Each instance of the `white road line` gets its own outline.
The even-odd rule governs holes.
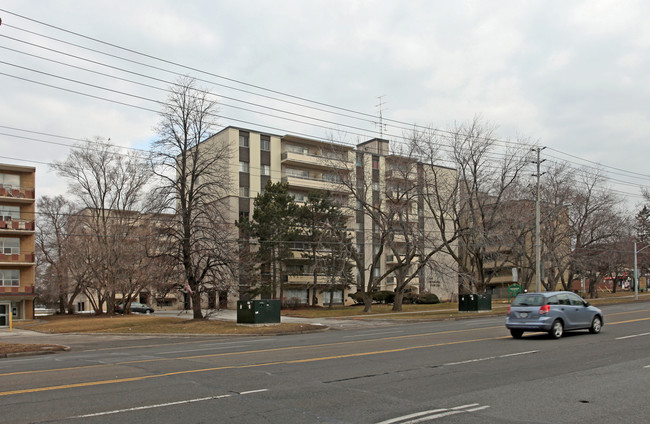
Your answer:
[[[489,360],[506,358],[516,356],[531,354],[539,352],[540,351],[528,351],[522,352],[501,355],[482,358],[479,358],[462,361],[442,364],[445,366],[450,366],[466,364],[471,363],[480,362]]]
[[[471,404],[463,405],[451,408],[449,409],[454,410],[464,409],[467,408],[476,406],[480,405],[478,403],[475,403]]]
[[[482,410],[489,408],[491,407],[487,405],[486,406],[482,406],[474,408],[468,409],[467,412],[474,412]]]
[[[259,390],[254,390],[242,392],[238,393],[241,395],[245,395],[248,394],[264,392],[268,391],[268,389],[257,389]]]
[[[214,396],[166,403],[136,407],[95,413],[69,417],[68,419],[86,418],[116,414],[127,412],[150,409],[172,406],[193,403],[226,398],[234,396],[231,394],[224,395]],[[239,395],[244,395],[254,393],[264,392],[269,389],[258,389],[239,393]]]
[[[480,406],[476,403],[464,405],[451,408],[444,408],[425,411],[402,416],[377,423],[378,424],[392,424],[396,423],[405,424],[415,424],[439,418],[462,413],[479,411],[491,407],[489,406]]]
[[[428,416],[419,419],[408,421],[401,424],[415,424],[431,420],[448,416],[453,415],[460,414],[467,411],[458,410],[456,411],[450,411],[437,414]]]
[[[403,420],[417,417],[430,414],[437,413],[449,410],[445,408],[441,409],[438,409],[420,412],[391,419],[377,423],[378,424],[390,424],[398,422]]]
[[[232,345],[228,346],[218,347],[213,347],[197,349],[180,350],[174,351],[160,352],[159,355],[167,354],[171,354],[182,353],[198,351],[213,350],[221,350],[229,348],[236,348],[245,347],[242,345],[237,345],[233,346]]]
[[[620,340],[632,338],[644,336],[646,336],[650,335],[650,333],[640,333],[642,334],[638,334],[626,336],[616,338],[615,340]]]
[[[404,333],[404,331],[398,330],[395,330],[391,331],[371,332],[366,333],[362,333],[355,335],[347,336],[342,337],[344,338],[359,338],[365,336],[369,336],[382,335],[391,334]]]

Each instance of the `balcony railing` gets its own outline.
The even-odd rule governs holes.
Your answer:
[[[20,199],[31,199],[31,200],[35,199],[35,189],[32,187],[21,187],[7,186],[7,187],[0,185],[0,197],[8,197]]]
[[[14,253],[8,254],[0,253],[0,263],[13,263],[11,264],[20,263],[26,263],[31,264],[35,263],[35,254],[32,252],[23,252],[21,253]]]
[[[282,182],[287,183],[291,186],[312,189],[327,190],[341,192],[346,192],[347,190],[346,186],[340,181],[333,181],[326,178],[313,178],[302,176],[289,175],[282,177]]]
[[[26,220],[14,219],[10,216],[0,216],[0,230],[4,230],[35,231],[35,222]]]
[[[306,164],[328,169],[331,168],[345,169],[347,168],[346,164],[347,162],[344,157],[339,157],[324,155],[319,155],[302,153],[296,152],[286,151],[281,154],[281,160],[283,163],[294,162],[300,164]]]

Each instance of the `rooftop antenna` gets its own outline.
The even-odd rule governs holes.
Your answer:
[[[386,95],[382,95],[377,97],[379,101],[379,103],[375,106],[378,108],[379,112],[379,122],[374,122],[375,125],[379,127],[380,137],[380,139],[383,139],[383,137],[385,130],[387,133],[387,129],[386,124],[383,123],[383,105],[387,104],[383,101],[384,96]]]

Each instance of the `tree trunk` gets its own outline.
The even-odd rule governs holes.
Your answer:
[[[372,306],[372,298],[370,294],[366,292],[362,292],[362,297],[364,304],[364,313],[368,313],[371,312]]]
[[[400,312],[402,311],[402,307],[404,292],[400,290],[395,293],[394,301],[392,309],[393,312]]]
[[[198,289],[195,289],[191,295],[192,303],[193,315],[193,319],[202,319],[203,317],[201,306],[201,294]]]

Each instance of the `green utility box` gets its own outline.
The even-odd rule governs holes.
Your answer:
[[[471,294],[459,295],[459,312],[475,312],[490,311],[492,310],[491,303],[491,294],[487,293],[485,294]]]
[[[272,300],[265,299],[261,300],[237,301],[237,324],[279,324],[281,321],[281,313],[280,300]]]

